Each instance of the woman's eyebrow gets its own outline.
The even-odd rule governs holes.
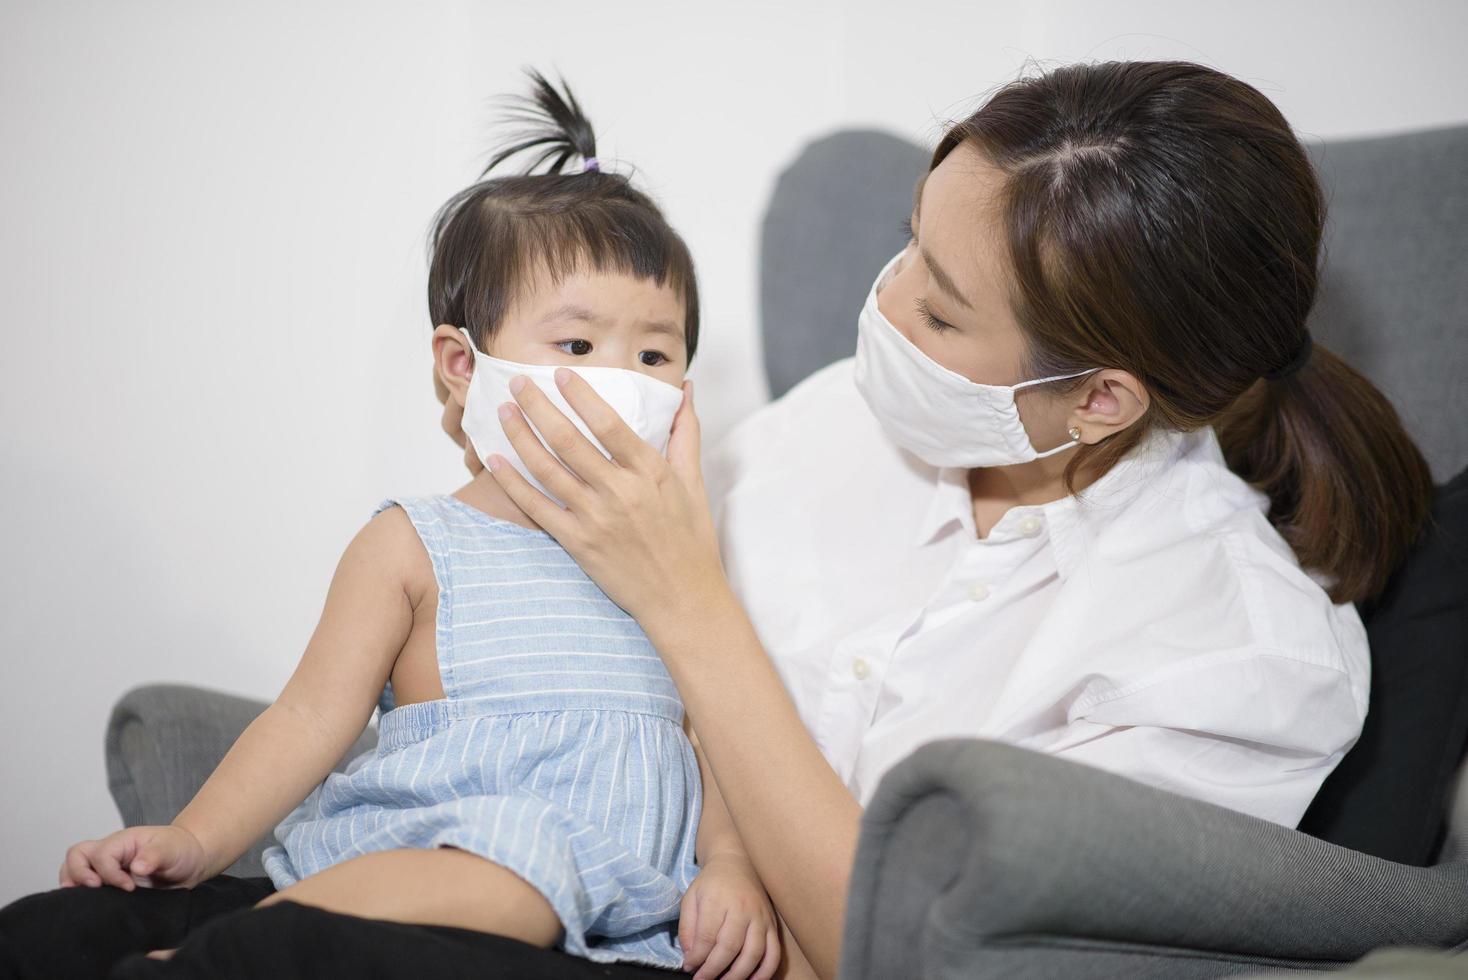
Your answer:
[[[960,292],[951,278],[924,249],[920,248],[920,253],[926,264],[932,278],[937,286],[962,306],[972,311],[974,307]]]
[[[939,288],[965,308],[974,311],[974,307],[961,293],[954,281],[920,244],[919,250],[932,278]],[[921,193],[928,175],[924,174],[919,180],[915,189],[913,213],[911,219],[911,226],[915,234],[921,225]]]

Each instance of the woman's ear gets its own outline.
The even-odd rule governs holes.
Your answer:
[[[1077,399],[1072,410],[1069,425],[1080,429],[1082,442],[1089,444],[1098,443],[1133,424],[1146,415],[1150,404],[1150,397],[1146,387],[1133,375],[1120,369],[1104,369],[1089,376],[1084,386],[1073,397]]]
[[[469,380],[472,376],[475,362],[473,351],[463,331],[454,325],[442,324],[437,327],[431,339],[436,382],[443,385],[449,396],[461,407],[465,404]]]

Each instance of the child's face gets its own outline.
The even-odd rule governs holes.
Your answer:
[[[670,286],[616,272],[593,271],[573,273],[557,284],[542,276],[512,307],[484,353],[501,359],[541,365],[587,365],[622,368],[642,372],[678,387],[688,367],[684,336],[684,302]]]

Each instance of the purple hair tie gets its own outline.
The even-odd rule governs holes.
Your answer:
[[[583,173],[591,171],[598,171],[600,170],[598,157],[586,157],[583,169]]]

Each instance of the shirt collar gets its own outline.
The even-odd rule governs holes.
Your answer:
[[[934,485],[927,510],[918,523],[914,544],[920,547],[931,543],[944,529],[956,521],[971,535],[976,534],[967,475],[968,471],[964,468],[944,467],[934,469]]]
[[[1185,432],[1153,427],[1132,450],[1096,481],[1076,494],[1038,505],[1026,505],[1021,509],[1041,512],[1056,553],[1057,566],[1062,578],[1066,577],[1078,549],[1075,538],[1087,524],[1105,520],[1107,514],[1122,509],[1146,489],[1160,470],[1174,462],[1184,451]],[[966,468],[933,468],[934,482],[927,509],[917,525],[914,544],[919,547],[929,545],[945,530],[957,522],[970,537],[976,534]]]

